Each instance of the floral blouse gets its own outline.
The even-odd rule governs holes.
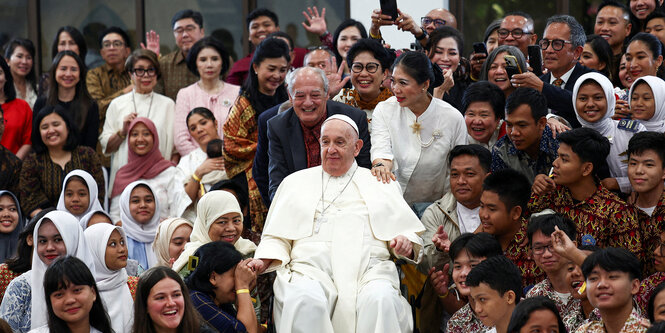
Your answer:
[[[459,310],[452,315],[447,324],[447,333],[485,332],[489,329],[481,323],[482,322],[476,317],[469,304],[469,302]]]
[[[31,325],[31,287],[30,283],[31,277],[31,271],[29,271],[12,280],[6,290],[5,295],[0,306],[0,318],[4,319],[10,326],[14,332],[20,332],[24,333],[30,331]]]

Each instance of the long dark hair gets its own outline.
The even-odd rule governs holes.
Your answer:
[[[407,51],[403,53],[396,59],[391,68],[391,73],[395,67],[400,66],[403,71],[414,79],[418,84],[422,84],[429,79],[430,83],[428,89],[429,93],[432,93],[433,89],[441,85],[444,79],[443,74],[439,66],[432,64],[432,63],[425,53],[411,51]]]
[[[278,38],[266,38],[258,45],[254,53],[247,78],[242,86],[240,94],[245,96],[250,102],[256,113],[257,118],[264,110],[275,105],[265,106],[261,105],[260,99],[259,82],[257,74],[252,67],[255,65],[259,65],[266,59],[282,58],[286,59],[287,63],[290,62],[289,48],[286,42]],[[274,97],[280,103],[288,99],[287,91],[283,82],[276,90]]]
[[[46,101],[46,105],[54,106],[59,104],[58,96],[59,86],[56,80],[56,72],[60,62],[66,56],[72,57],[76,62],[79,68],[79,80],[77,83],[75,88],[76,92],[70,110],[73,114],[73,121],[79,131],[83,131],[86,121],[88,112],[93,102],[92,98],[88,92],[85,80],[86,80],[87,68],[81,57],[78,56],[74,51],[66,50],[56,54],[49,72],[49,79],[48,97]]]
[[[51,54],[52,52],[52,58],[55,58],[58,53],[58,45],[60,41],[59,37],[62,32],[66,32],[73,40],[77,45],[79,51],[79,55],[81,59],[85,60],[87,53],[87,45],[84,37],[79,30],[74,27],[70,26],[63,26],[58,29],[55,35],[54,40],[52,47]]]
[[[66,110],[61,105],[57,105],[53,106],[46,106],[39,111],[33,122],[33,127],[31,135],[32,147],[34,151],[38,154],[44,153],[48,150],[41,137],[40,128],[40,124],[43,119],[50,114],[55,113],[61,117],[65,123],[68,131],[68,135],[63,149],[67,151],[73,151],[78,145],[78,129],[72,125],[72,121]]]
[[[76,257],[71,256],[67,256],[56,260],[51,264],[44,274],[44,289],[48,313],[48,327],[51,332],[71,332],[66,322],[55,315],[51,302],[50,295],[59,290],[65,289],[70,285],[75,285],[88,286],[92,288],[96,296],[89,314],[89,320],[90,326],[95,328],[103,333],[113,333],[111,326],[110,320],[104,306],[93,276],[86,264]]]
[[[337,46],[338,42],[339,36],[343,30],[349,27],[355,27],[359,30],[361,38],[364,39],[368,37],[366,29],[362,23],[356,20],[350,18],[341,22],[339,26],[335,30],[333,34],[333,40],[332,42],[333,46],[332,50],[335,55],[338,67],[343,60],[337,49],[339,48]],[[352,65],[346,64],[350,67]]]
[[[184,283],[179,275],[169,267],[158,266],[149,269],[141,275],[137,286],[134,307],[134,322],[132,332],[137,333],[156,333],[153,322],[147,310],[148,305],[147,303],[149,294],[152,288],[159,282],[164,279],[171,279],[177,282],[180,286],[184,301],[184,312],[183,317],[177,329],[177,333],[198,333],[200,329],[198,312],[194,308],[189,295],[187,287]]]
[[[37,92],[36,81],[35,61],[37,61],[35,54],[35,47],[32,41],[28,39],[20,38],[13,38],[7,45],[5,53],[5,58],[9,60],[11,56],[16,48],[20,46],[26,49],[33,59],[33,63],[30,72],[26,75],[26,79],[29,83],[34,91]]]
[[[30,270],[32,266],[32,261],[33,247],[36,240],[33,239],[33,244],[32,246],[27,243],[27,237],[32,236],[37,222],[43,218],[46,214],[57,209],[52,207],[42,210],[31,219],[18,236],[17,251],[15,256],[6,260],[5,262],[10,270],[15,273],[21,274]]]
[[[598,58],[599,62],[604,63],[605,67],[600,73],[608,77],[611,81],[615,81],[614,80],[611,69],[615,67],[614,61],[612,55],[612,50],[609,44],[605,39],[598,35],[594,34],[591,34],[586,37],[587,38],[586,43],[590,45],[591,48]]]
[[[16,92],[14,87],[14,83],[10,68],[8,64],[4,58],[0,56],[0,67],[4,74],[5,78],[5,82],[2,88],[6,99],[5,102],[6,103],[13,101],[16,97]]]

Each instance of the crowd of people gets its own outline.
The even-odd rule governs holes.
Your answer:
[[[0,66],[0,330],[18,332],[495,332],[665,332],[665,48],[665,9],[661,0],[606,0],[599,4],[592,34],[569,14],[549,17],[541,36],[528,12],[511,12],[487,25],[483,40],[467,58],[455,16],[445,9],[433,9],[419,20],[397,9],[397,18],[374,9],[370,28],[349,18],[330,33],[323,8],[305,8],[302,27],[320,38],[320,45],[300,49],[280,27],[276,13],[260,7],[245,18],[252,52],[235,62],[219,39],[206,35],[201,13],[185,8],[170,20],[177,47],[171,54],[160,54],[159,36],[151,30],[135,50],[126,31],[114,26],[102,31],[98,40],[104,64],[93,69],[86,68],[87,41],[76,27],[64,26],[54,34],[51,69],[37,77],[34,42],[19,37],[7,43]],[[412,50],[394,50],[380,33],[384,26],[393,26],[416,39]]]

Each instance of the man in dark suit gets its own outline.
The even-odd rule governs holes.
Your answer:
[[[578,61],[586,41],[586,37],[583,27],[570,15],[555,15],[547,20],[543,38],[539,43],[543,53],[544,67],[548,69],[548,73],[543,75],[539,78],[531,72],[512,76],[511,83],[517,87],[531,87],[543,93],[547,99],[548,107],[552,113],[567,120],[574,127],[581,127],[576,117],[572,99],[572,93],[576,80],[582,75],[593,70],[580,65]]]
[[[320,165],[320,147],[319,142],[321,125],[326,118],[334,114],[343,114],[349,116],[358,125],[360,138],[365,143],[356,159],[359,166],[371,168],[370,153],[371,146],[367,120],[365,112],[341,103],[328,100],[328,83],[324,72],[318,68],[304,67],[296,70],[287,77],[290,99],[293,105],[290,109],[274,117],[268,121],[269,159],[269,184],[270,200],[273,197],[282,180],[291,173],[303,169]]]

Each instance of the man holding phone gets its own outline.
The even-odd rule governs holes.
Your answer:
[[[372,24],[369,31],[371,38],[378,39],[382,39],[380,31],[380,26],[385,26],[396,25],[398,29],[406,32],[410,32],[415,38],[418,43],[423,47],[427,44],[429,35],[436,29],[446,25],[457,29],[457,24],[455,16],[448,10],[441,8],[436,8],[428,12],[425,16],[421,18],[421,25],[419,26],[411,16],[397,9],[397,18],[393,21],[391,15],[387,13],[382,13],[382,9],[374,9],[372,15]],[[382,0],[382,8],[389,8],[390,4],[384,5]],[[386,1],[387,4],[392,1]]]
[[[545,95],[550,112],[565,119],[575,128],[580,126],[573,107],[572,92],[576,80],[582,75],[592,70],[579,64],[578,61],[586,41],[585,29],[570,15],[555,15],[548,19],[542,39],[539,43],[543,53],[544,66],[549,72],[539,77],[531,72],[515,75],[510,79],[514,87],[528,87],[536,89]],[[554,131],[560,132],[558,128]]]

